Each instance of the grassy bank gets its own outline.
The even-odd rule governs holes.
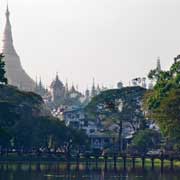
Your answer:
[[[0,158],[0,162],[1,164],[8,163],[62,163],[66,164],[67,161],[66,160],[64,156],[55,156],[51,155],[47,156],[33,156],[27,155],[19,156],[11,154],[12,155],[6,156],[1,156]],[[94,166],[96,165],[96,158],[92,156],[88,160],[88,164]],[[142,167],[142,159],[140,158],[136,158],[135,161],[135,166],[138,167]],[[147,159],[149,158],[145,159],[145,167],[147,168],[151,168],[152,164],[151,159]],[[107,166],[113,167],[114,163],[112,156],[107,159]],[[99,157],[98,160],[98,165],[103,166],[105,166],[105,162],[104,157]],[[161,166],[161,162],[159,159],[155,159],[154,162],[154,167],[156,167],[160,168]],[[121,158],[117,158],[117,167],[123,167],[123,159]],[[87,159],[84,157],[80,157],[79,162],[79,164],[86,165],[86,163]],[[127,158],[126,164],[127,166],[127,168],[132,167],[132,160],[131,158]],[[170,161],[168,160],[164,160],[164,167],[170,167]],[[72,157],[70,160],[71,164],[76,164],[76,157]],[[174,161],[174,167],[180,167],[180,161]]]

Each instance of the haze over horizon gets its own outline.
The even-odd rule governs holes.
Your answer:
[[[21,62],[24,68],[33,79],[37,76],[41,76],[43,81],[48,86],[58,71],[61,80],[65,82],[66,78],[72,84],[79,84],[80,89],[84,90],[88,86],[92,85],[92,79],[94,76],[97,83],[110,86],[115,85],[119,81],[123,81],[126,85],[133,78],[146,76],[149,70],[156,66],[157,57],[160,56],[163,70],[168,68],[173,61],[173,57],[180,53],[180,23],[177,21],[180,16],[180,1],[176,0],[125,0],[90,0],[33,0],[21,0],[15,1],[9,0],[10,17],[12,28],[15,47],[21,59]],[[6,0],[1,1],[0,22],[0,31],[2,35],[4,27]]]

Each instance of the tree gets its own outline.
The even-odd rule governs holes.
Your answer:
[[[5,70],[5,62],[3,60],[4,57],[2,53],[0,55],[0,82],[4,84],[7,84],[8,82],[7,78],[5,76],[6,71]]]
[[[52,117],[37,117],[35,118],[26,118],[26,120],[22,119],[19,120],[14,126],[10,128],[13,136],[15,139],[15,146],[19,148],[20,147],[32,148],[33,147],[40,148],[38,147],[54,148],[61,147],[67,142],[71,139],[72,139],[72,145],[75,146],[85,145],[88,143],[86,142],[87,138],[86,136],[83,132],[71,129],[71,128],[65,126],[64,122],[58,121],[60,120]]]
[[[5,129],[0,128],[0,148],[5,147],[6,147],[6,148],[10,146],[10,142],[11,136],[9,132]]]
[[[121,81],[117,83],[117,87],[118,89],[122,89],[123,87],[123,83]]]
[[[157,71],[155,70],[151,70],[149,74],[149,78],[155,81],[155,85],[152,91],[147,92],[145,96],[144,97],[144,108],[146,112],[147,117],[154,119],[159,126],[163,134],[169,142],[169,141],[173,142],[175,147],[180,147],[180,114],[180,65],[180,61],[175,61],[172,65],[168,71],[162,71],[157,73]]]
[[[126,88],[118,89],[113,89],[101,92],[99,95],[94,97],[91,101],[86,107],[85,109],[88,115],[89,116],[93,119],[101,118],[101,120],[112,120],[112,122],[117,123],[122,119],[127,122],[128,122],[132,125],[135,130],[141,126],[143,126],[145,118],[141,109],[141,103],[143,96],[146,91],[144,88],[138,87],[124,87]]]
[[[94,97],[91,102],[87,105],[86,110],[87,114],[93,119],[100,119],[102,123],[107,124],[107,120],[109,124],[115,124],[119,126],[118,134],[119,146],[119,151],[121,152],[123,148],[122,142],[123,140],[122,136],[123,134],[123,123],[129,123],[136,133],[137,130],[146,128],[147,125],[145,119],[144,115],[141,109],[141,104],[142,98],[146,90],[144,88],[138,87],[124,87],[126,88],[118,89],[113,89],[101,92],[99,95]]]
[[[138,150],[139,153],[147,153],[149,150],[156,149],[160,146],[161,135],[158,132],[154,130],[147,129],[145,130],[141,130],[134,136],[131,147],[133,149]]]
[[[63,146],[66,141],[67,143],[71,137],[74,146],[82,145],[86,145],[87,138],[85,134],[72,129],[65,126],[65,123],[56,118],[52,117],[44,105],[42,98],[38,95],[31,92],[27,92],[21,91],[15,87],[9,86],[0,85],[0,146],[5,149],[7,145],[11,145],[11,141],[13,140],[13,147],[18,148],[25,148],[30,149],[34,147],[36,148],[43,147],[50,147],[50,146],[54,148]]]

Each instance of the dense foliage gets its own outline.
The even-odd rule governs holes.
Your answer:
[[[51,115],[46,108],[40,96],[33,93],[20,91],[16,88],[10,86],[0,85],[0,146],[3,147],[26,148],[26,149],[39,148],[41,147],[46,148],[55,148],[65,146],[63,145],[71,140],[73,145],[77,146],[86,144],[86,135],[82,132],[74,130],[65,126],[64,123],[53,117]]]
[[[134,153],[136,150],[139,154],[139,152],[142,153],[146,153],[151,150],[156,149],[158,149],[160,146],[161,135],[158,132],[154,130],[148,129],[144,130],[141,130],[134,136],[131,147],[130,147],[133,151]]]
[[[74,145],[81,145],[85,144],[84,138],[84,134],[83,133],[66,127],[63,122],[60,122],[59,119],[55,119],[51,117],[37,117],[39,118],[27,119],[24,122],[24,119],[22,119],[17,123],[16,123],[9,129],[11,129],[10,133],[11,131],[12,138],[14,138],[14,142],[15,146],[19,148],[19,147],[32,148],[32,147],[37,148],[43,147],[52,148],[62,147],[63,145],[71,140]]]
[[[137,127],[141,128],[145,128],[146,124],[145,119],[143,113],[141,109],[141,101],[144,94],[146,90],[144,88],[138,87],[125,87],[127,88],[117,89],[113,89],[102,92],[97,96],[93,98],[86,108],[86,111],[90,117],[94,118],[99,118],[102,120],[107,121],[107,120],[112,122],[110,123],[119,123],[121,120],[129,122],[134,128],[135,130]]]
[[[5,70],[5,62],[3,60],[4,57],[2,53],[0,55],[0,82],[4,84],[7,84],[8,81],[6,77],[5,76],[6,71]]]
[[[177,149],[180,145],[180,61],[175,61],[172,65],[168,71],[163,71],[157,72],[156,70],[152,70],[149,74],[149,78],[155,81],[155,85],[153,90],[148,92],[145,96],[144,101],[144,105],[146,112],[147,116],[155,120],[158,124],[165,137],[167,138],[167,142],[169,142],[174,145]]]

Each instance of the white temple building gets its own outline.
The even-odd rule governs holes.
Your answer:
[[[3,36],[2,41],[2,45],[1,54],[2,52],[5,57],[4,57],[6,73],[6,76],[8,80],[8,84],[16,86],[20,89],[23,90],[30,91],[34,91],[35,87],[35,83],[28,75],[23,68],[21,64],[20,59],[14,47],[13,42],[11,26],[10,20],[9,18],[10,14],[8,6],[7,5],[6,16],[6,22]]]

